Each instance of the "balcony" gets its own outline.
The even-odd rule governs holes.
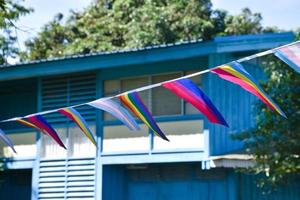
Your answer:
[[[198,115],[193,115],[191,116],[156,117],[155,119],[162,130],[166,134],[170,141],[170,142],[165,141],[152,133],[145,125],[141,125],[141,131],[135,132],[128,131],[126,127],[116,122],[106,122],[103,127],[103,136],[101,158],[101,162],[104,164],[135,164],[146,163],[169,162],[179,162],[202,161],[207,158],[209,146],[208,141],[209,141],[208,130],[204,130],[203,119]]]

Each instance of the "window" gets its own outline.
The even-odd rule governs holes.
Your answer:
[[[152,89],[152,100],[152,113],[154,116],[173,115],[179,115],[182,113],[181,110],[181,99],[179,98],[174,94],[170,91],[162,87],[160,87]],[[173,74],[161,75],[157,75],[152,77],[152,82],[153,84],[161,82],[168,80],[177,78],[181,76],[181,73],[175,73]]]
[[[162,151],[170,149],[178,149],[203,148],[203,121],[195,120],[185,120],[183,121],[158,122],[158,124],[172,142],[167,142],[156,136],[154,138],[154,144],[150,148],[150,141],[149,130],[146,125],[142,123],[140,124],[141,130],[133,132],[128,130],[124,125],[113,125],[108,123],[103,129],[103,153],[121,152],[140,151],[146,151],[151,148],[155,151]],[[185,102],[173,93],[170,91],[162,87],[157,87],[150,90],[139,92],[139,94],[149,110],[155,116],[167,116],[189,114],[200,114],[191,104]],[[189,74],[194,73],[194,71],[190,71],[185,73],[181,72],[136,77],[117,80],[110,80],[104,81],[104,96],[112,96],[130,90],[176,78]],[[104,121],[115,120],[115,118],[105,111],[104,114]],[[199,86],[201,86],[201,79],[197,76],[190,79]],[[116,97],[114,100],[119,101]]]
[[[158,87],[150,90],[139,92],[139,94],[147,107],[154,116],[166,116],[170,115],[193,114],[200,114],[191,104],[185,102],[168,90],[162,87]],[[166,74],[162,74],[149,76],[145,76],[115,80],[110,80],[104,81],[104,96],[112,96],[120,93],[151,84],[153,84],[180,77],[184,75],[191,74],[197,71],[190,71],[185,73],[181,72],[178,72]],[[201,85],[201,79],[198,75],[195,77],[189,78],[200,87]],[[115,120],[109,113],[104,113],[104,120]]]

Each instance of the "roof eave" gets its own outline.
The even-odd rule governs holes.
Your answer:
[[[239,36],[219,37],[212,41],[204,42],[195,41],[169,45],[164,45],[148,47],[141,49],[129,50],[113,52],[107,52],[95,54],[74,56],[56,59],[35,61],[28,63],[18,64],[10,66],[5,66],[1,68],[0,81],[29,78],[78,72],[97,70],[100,69],[113,68],[125,66],[148,64],[160,62],[179,60],[219,53],[223,53],[260,50],[263,50],[276,47],[290,42],[294,40],[294,35],[290,32],[287,33],[266,34],[258,35],[247,35]]]

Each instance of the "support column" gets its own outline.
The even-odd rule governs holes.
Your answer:
[[[99,110],[97,110],[96,117],[96,131],[97,145],[97,149],[95,161],[95,199],[98,200],[102,200],[103,194],[103,167],[101,159],[102,152],[103,146],[103,112]],[[103,81],[101,78],[101,71],[97,71],[96,86],[96,98],[101,98],[103,95]]]
[[[35,160],[33,164],[32,173],[31,200],[35,200],[38,199],[38,195],[39,177],[39,172],[41,145],[41,136],[39,132],[36,132],[36,156]],[[41,111],[42,103],[42,82],[41,78],[38,78],[37,83],[37,110],[38,112]]]

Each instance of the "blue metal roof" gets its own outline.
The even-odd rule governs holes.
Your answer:
[[[85,57],[100,56],[112,54],[118,54],[134,52],[148,50],[160,48],[164,48],[176,46],[191,44],[200,43],[204,43],[202,39],[200,39],[196,40],[184,41],[174,43],[164,44],[155,45],[143,47],[142,48],[124,49],[109,51],[104,51],[94,52],[86,54],[79,54],[67,55],[59,57],[49,58],[45,59],[35,60],[13,64],[8,64],[0,65],[0,69],[6,67],[10,67],[22,65],[33,64],[44,62],[48,62],[61,60],[68,59],[73,59]]]
[[[93,53],[82,55],[84,54],[66,56],[58,58],[52,58],[33,61],[11,65],[6,65],[0,66],[0,81],[51,75],[87,71],[100,69],[133,65],[138,65],[146,63],[151,63],[192,58],[217,53],[238,52],[245,51],[262,50],[272,48],[292,42],[294,39],[294,34],[291,32],[287,32],[283,33],[277,33],[253,35],[230,36],[218,37],[213,40],[209,41],[196,40],[179,42],[172,44],[165,44],[135,49],[129,49],[114,51]]]

